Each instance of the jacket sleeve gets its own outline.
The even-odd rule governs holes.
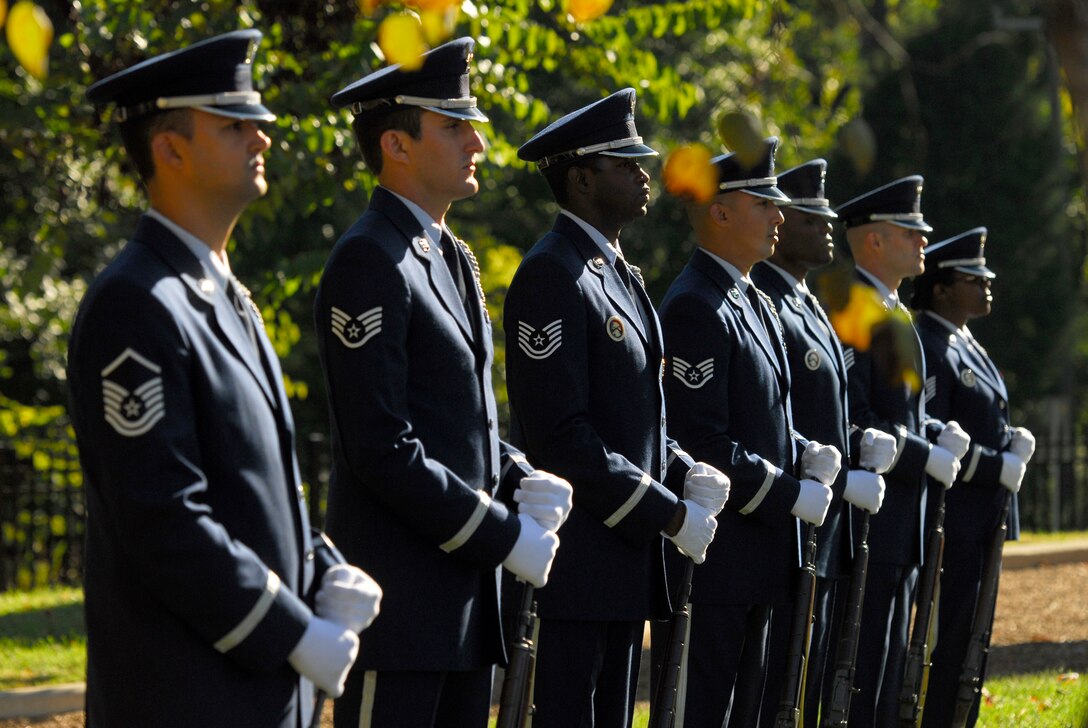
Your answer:
[[[875,411],[872,402],[875,366],[873,348],[866,351],[844,345],[844,357],[847,367],[849,412],[851,424],[862,430],[871,427],[892,435],[897,441],[896,457],[887,475],[910,482],[922,476],[929,456],[930,445],[926,438],[909,430],[901,423],[890,421]],[[874,337],[874,348],[880,343]]]
[[[272,510],[286,494],[263,492],[245,468],[265,448],[278,452],[280,444],[261,427],[247,428],[245,443],[221,444],[246,460],[237,467],[234,482],[209,478],[210,459],[217,456],[202,445],[197,428],[209,400],[208,391],[199,391],[191,370],[202,365],[192,338],[165,304],[140,285],[114,280],[83,312],[69,352],[71,407],[92,506],[98,506],[93,522],[107,529],[133,571],[131,578],[217,650],[252,671],[269,671],[282,665],[301,637],[312,615],[308,607],[255,552],[251,540],[224,525],[224,514],[211,506],[209,496],[248,490]],[[119,382],[120,367],[134,364],[145,368],[146,381],[131,390]],[[134,422],[122,421],[109,403],[116,406],[145,407],[142,418]]]
[[[593,392],[590,387],[590,358],[584,298],[570,272],[562,264],[543,254],[524,261],[507,295],[504,311],[504,324],[511,345],[507,348],[507,380],[511,408],[527,444],[527,450],[574,486],[573,502],[632,544],[641,544],[658,537],[676,510],[677,497],[661,483],[605,443],[589,415],[591,397],[623,396],[623,392]],[[531,355],[515,344],[521,322],[536,329],[546,328],[553,333],[550,353]]]
[[[731,413],[737,406],[730,402],[730,383],[738,374],[732,370],[736,334],[716,312],[695,296],[681,295],[670,300],[663,312],[663,332],[666,345],[666,365],[665,388],[672,432],[696,461],[706,462],[727,474],[731,480],[730,496],[725,507],[775,524],[790,513],[800,491],[798,480],[750,450],[732,434],[738,423],[731,422]],[[685,374],[701,384],[693,387],[679,379]]]
[[[460,559],[488,567],[498,566],[510,552],[521,530],[516,514],[490,495],[490,484],[470,484],[428,452],[414,423],[408,400],[408,371],[425,364],[410,360],[407,347],[409,326],[419,314],[404,270],[378,245],[360,238],[354,244],[341,247],[325,269],[315,310],[316,333],[322,341],[323,364],[332,418],[343,456],[356,481],[366,488],[426,542]],[[340,338],[351,324],[361,327],[347,343]],[[341,327],[346,317],[362,316],[362,322],[352,320]]]

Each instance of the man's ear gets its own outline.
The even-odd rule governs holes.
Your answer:
[[[719,200],[710,203],[708,210],[709,217],[716,225],[721,226],[727,224],[730,220],[730,211],[727,205]]]
[[[184,136],[172,131],[165,130],[154,134],[150,141],[151,154],[156,170],[180,167],[184,162],[185,147],[184,143],[188,141]]]
[[[409,143],[410,135],[406,132],[400,130],[391,129],[384,131],[380,138],[380,145],[384,156],[387,160],[401,163],[405,163],[409,161]]]
[[[573,165],[567,169],[566,173],[568,190],[573,191],[585,192],[589,186],[589,177],[587,168],[577,165]]]

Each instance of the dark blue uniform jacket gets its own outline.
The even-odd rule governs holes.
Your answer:
[[[263,332],[259,336],[264,363],[253,348],[237,313],[199,260],[161,223],[144,216],[130,242],[87,291],[73,329],[69,353],[71,412],[84,469],[88,516],[85,584],[88,637],[87,712],[90,726],[298,726],[312,710],[312,685],[300,679],[286,661],[308,624],[310,609],[303,600],[332,560],[330,551],[313,548],[293,447],[293,425],[276,357]]]
[[[602,257],[602,251],[576,222],[562,214],[552,228],[526,255],[511,284],[503,313],[507,340],[507,377],[512,416],[512,437],[534,464],[567,479],[574,488],[574,509],[560,532],[561,543],[547,587],[537,591],[542,618],[601,621],[661,618],[668,616],[661,532],[673,514],[684,477],[692,462],[667,435],[661,381],[662,351],[659,324],[643,288],[634,286],[649,320],[644,323],[617,270]]]
[[[474,669],[501,661],[504,653],[499,613],[499,565],[511,550],[521,530],[517,515],[493,498],[503,472],[515,482],[529,470],[521,454],[499,441],[495,400],[491,388],[492,334],[466,252],[458,245],[451,250],[468,284],[470,308],[466,309],[439,250],[428,242],[420,222],[394,194],[379,186],[374,192],[367,210],[337,242],[326,265],[315,304],[315,319],[330,408],[334,458],[328,505],[327,528],[346,558],[372,575],[383,588],[382,612],[361,640],[357,669],[437,671]]]

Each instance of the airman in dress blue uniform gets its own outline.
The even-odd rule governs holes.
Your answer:
[[[331,414],[333,462],[326,523],[349,562],[363,566],[383,583],[386,611],[367,636],[335,712],[336,726],[481,728],[487,723],[493,666],[505,659],[500,617],[500,564],[538,587],[544,584],[558,545],[556,532],[570,508],[570,486],[558,478],[532,469],[521,453],[500,440],[490,373],[494,349],[475,256],[448,228],[445,217],[452,202],[476,194],[475,160],[484,145],[472,122],[486,121],[469,92],[469,67],[475,42],[462,37],[427,52],[418,71],[391,66],[369,74],[332,95],[333,106],[349,108],[365,162],[379,180],[366,211],[339,239],[327,262],[316,299],[315,319]],[[518,504],[518,513],[494,498],[504,479]]]
[[[841,345],[821,304],[809,289],[805,280],[807,273],[832,263],[834,252],[831,221],[837,217],[825,196],[826,161],[818,158],[777,175],[777,185],[791,200],[780,205],[785,220],[778,230],[779,240],[771,257],[753,266],[752,279],[779,311],[791,377],[791,396],[794,427],[803,437],[836,447],[847,460],[853,450],[855,469],[842,468],[832,485],[832,502],[822,526],[817,531],[816,571],[817,583],[805,687],[804,724],[817,726],[817,712],[825,689],[829,689],[832,667],[827,660],[838,635],[832,623],[850,571],[853,545],[851,537],[852,506],[876,513],[883,499],[884,485],[881,475],[895,456],[895,438],[872,428],[864,436],[858,429],[851,438],[847,412],[847,380]],[[779,692],[770,688],[765,692],[763,722],[773,721]],[[773,633],[788,639],[790,626],[786,610],[776,610]]]
[[[938,728],[952,724],[960,673],[965,659],[989,541],[993,537],[1007,497],[1011,499],[1006,536],[1014,540],[1020,534],[1016,498],[1028,460],[1034,452],[1034,437],[1026,428],[1011,427],[1007,390],[999,369],[967,327],[969,321],[990,314],[992,298],[990,286],[995,274],[987,267],[984,253],[987,229],[980,226],[925,248],[926,272],[915,280],[912,306],[918,313],[917,326],[926,356],[928,377],[925,384],[926,412],[932,417],[960,422],[972,439],[959,476],[959,486],[947,494],[944,528],[946,533],[937,637],[923,717],[923,727]],[[966,725],[973,726],[977,718],[978,697]]]
[[[869,539],[870,554],[857,662],[857,693],[851,704],[850,725],[860,728],[882,728],[896,723],[909,628],[924,543],[926,505],[931,487],[951,487],[970,439],[957,424],[927,420],[920,386],[925,380],[925,359],[913,327],[903,336],[888,326],[874,333],[870,349],[844,348],[848,379],[849,417],[854,426],[879,429],[897,437],[896,461],[884,476],[887,488],[881,511],[872,517]],[[896,292],[903,279],[923,273],[925,233],[931,230],[921,211],[922,176],[909,176],[882,186],[844,203],[836,211],[846,228],[846,237],[856,265],[857,281],[876,290],[886,310],[907,313]],[[932,477],[935,485],[927,484],[926,474]]]
[[[147,190],[150,206],[127,245],[89,288],[73,328],[69,351],[70,410],[85,475],[88,521],[84,582],[88,647],[87,726],[308,726],[313,708],[313,683],[337,695],[359,644],[357,634],[376,614],[381,591],[365,573],[344,564],[330,542],[311,536],[294,449],[294,427],[279,364],[247,291],[231,274],[224,247],[243,208],[267,190],[262,157],[271,144],[256,122],[274,119],[252,86],[252,59],[262,34],[249,30],[221,35],[138,64],[94,84],[87,95],[96,104],[114,103],[124,142]]]
[[[708,551],[706,563],[696,568],[692,587],[691,630],[686,671],[683,726],[757,726],[768,675],[780,678],[785,669],[787,640],[770,640],[773,610],[791,611],[798,566],[800,520],[819,525],[826,515],[842,455],[832,446],[803,440],[794,430],[790,399],[791,377],[777,309],[748,277],[754,264],[772,255],[783,216],[778,206],[790,200],[778,187],[773,165],[778,138],[763,141],[759,160],[749,167],[734,153],[712,159],[718,179],[718,193],[707,202],[688,202],[688,213],[698,247],[666,295],[661,308],[666,347],[665,390],[674,433],[695,457],[726,472],[733,481],[733,495],[721,517],[721,532]]]
[[[625,89],[560,118],[520,147],[519,156],[538,165],[562,209],[553,227],[526,255],[509,287],[504,310],[512,439],[535,461],[572,482],[575,503],[548,587],[538,591],[539,621],[534,728],[627,728],[631,722],[645,620],[669,616],[662,533],[693,559],[702,560],[728,489],[728,479],[713,469],[697,465],[668,437],[661,384],[662,342],[658,320],[636,270],[625,262],[618,246],[621,227],[646,214],[650,180],[637,160],[657,153],[643,143],[634,123],[635,90]]]

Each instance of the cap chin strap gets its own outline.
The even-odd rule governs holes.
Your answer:
[[[119,107],[115,113],[115,120],[120,123],[153,111],[183,108],[232,106],[261,104],[261,93],[254,91],[232,91],[213,94],[193,95],[169,97],[160,97],[147,102],[126,107]]]
[[[923,222],[923,213],[874,213],[869,216],[870,220],[875,222],[880,221],[912,221]]]
[[[820,198],[816,197],[810,198],[792,198],[791,196],[789,206],[808,206],[829,207],[829,200],[825,198]]]
[[[985,266],[985,257],[978,257],[976,258],[954,259],[939,262],[937,267],[940,269],[955,267],[978,266]]]
[[[432,98],[402,95],[398,95],[394,97],[354,103],[350,107],[353,114],[357,115],[384,105],[400,105],[426,107],[435,107],[443,109],[461,109],[476,108],[477,104],[476,97],[449,99]]]
[[[538,169],[544,169],[556,163],[579,157],[597,153],[602,153],[642,144],[644,139],[640,136],[634,136],[582,147],[548,156],[541,159],[537,162]],[[645,156],[657,155],[657,151],[652,153]]]
[[[727,190],[751,187],[775,186],[777,182],[777,177],[773,177],[756,178],[723,182],[719,184],[719,190]]]

